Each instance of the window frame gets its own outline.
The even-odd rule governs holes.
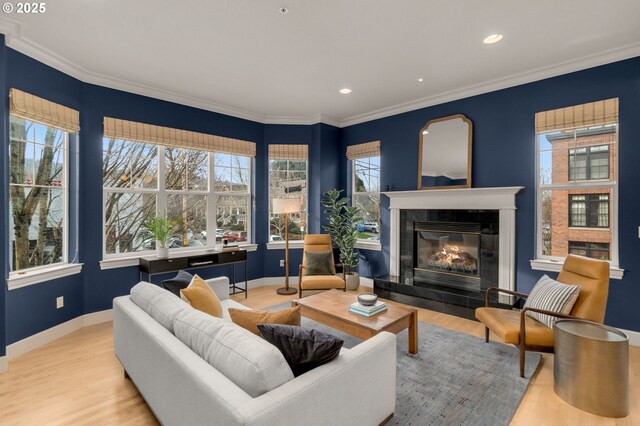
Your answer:
[[[30,275],[45,274],[49,271],[54,271],[53,275],[59,276],[59,271],[72,268],[76,271],[76,263],[69,263],[69,254],[70,196],[69,192],[70,182],[70,166],[71,132],[42,122],[35,119],[24,119],[26,120],[50,128],[55,128],[63,133],[63,149],[64,153],[63,178],[63,196],[64,194],[62,226],[63,227],[62,244],[62,261],[50,264],[31,267],[19,270],[12,270],[11,259],[9,257],[9,276],[7,281],[10,289],[22,287],[21,281],[25,281],[26,285],[33,284],[44,281],[37,278],[33,279]],[[10,176],[11,161],[9,157],[7,175],[8,173],[8,184],[7,189],[10,190],[11,186],[19,186],[24,187],[27,185],[21,184],[12,184]],[[9,192],[7,207],[8,220],[12,214],[11,207],[11,197]],[[11,244],[10,231],[8,228],[8,245],[7,250],[8,254],[12,253]],[[12,117],[21,118],[9,113],[9,141],[11,138],[11,121]],[[24,140],[23,143],[31,143],[36,144],[35,139],[34,141]],[[18,285],[12,285],[12,281],[18,282]],[[61,276],[69,275],[63,273]],[[21,279],[26,276],[26,280]]]
[[[600,152],[592,152],[593,148],[600,148],[604,146],[609,147],[610,144],[602,144],[598,145],[593,145],[582,147],[574,147],[568,149],[567,163],[567,174],[569,182],[584,181],[606,181],[610,178],[595,178],[591,177],[591,172],[592,168],[591,163],[591,158],[592,154],[597,154]],[[571,162],[573,155],[574,163],[576,155],[584,155],[586,160],[585,163],[585,178],[581,179],[575,179],[575,170],[573,171],[574,179],[571,179],[572,166]],[[611,171],[610,152],[609,148],[607,148],[607,176],[610,176]],[[586,149],[584,154],[575,152],[579,149]],[[573,166],[574,170],[575,166]]]
[[[569,240],[567,241],[568,250],[571,255],[572,243],[575,249],[585,250],[587,253],[586,257],[597,259],[591,256],[592,252],[600,252],[604,250],[596,248],[590,246],[593,244],[606,244],[609,246],[608,250],[609,257],[611,257],[611,243],[588,242]],[[575,247],[575,244],[584,244],[586,247]]]
[[[569,193],[568,196],[568,228],[605,230],[610,228],[611,221],[610,214],[611,209],[610,204],[610,198],[608,193],[595,193],[573,194]],[[607,226],[590,225],[590,219],[594,215],[592,209],[596,209],[595,215],[597,220],[599,206],[605,202],[607,206]],[[578,225],[574,223],[572,209],[573,203],[582,202],[585,206],[585,225]],[[577,196],[583,196],[585,200],[573,200]],[[606,200],[602,200],[598,198],[604,195],[608,196]]]
[[[351,202],[352,206],[357,195],[364,195],[373,194],[378,196],[378,240],[372,240],[357,238],[357,244],[367,244],[372,245],[374,244],[379,245],[382,231],[381,214],[381,206],[380,208],[381,200],[381,171],[382,167],[381,162],[381,155],[373,155],[375,156],[370,156],[358,158],[354,158],[350,160],[351,164]],[[370,191],[360,192],[362,191],[356,191],[356,178],[357,176],[356,169],[357,171],[356,162],[365,159],[369,159],[369,166],[371,163],[371,158],[378,158],[379,167],[378,174],[378,192]]]
[[[567,169],[567,182],[560,184],[542,184],[540,180],[540,169],[541,135],[553,132],[536,132],[535,139],[535,155],[536,211],[535,245],[536,259],[531,262],[534,269],[555,270],[543,266],[548,262],[561,264],[566,257],[559,256],[543,255],[543,246],[542,197],[543,191],[564,190],[573,190],[584,189],[588,190],[599,189],[611,189],[611,195],[609,201],[609,228],[611,235],[611,240],[609,252],[610,258],[609,262],[617,276],[619,271],[624,271],[619,268],[618,235],[618,205],[619,171],[619,120],[614,126],[614,141],[609,144],[599,144],[594,146],[609,145],[609,155],[611,155],[611,146],[615,146],[615,164],[612,170],[610,159],[608,168],[610,177],[613,169],[615,179],[573,180],[569,180],[569,169]],[[571,149],[578,148],[575,146],[566,148],[568,157]],[[608,228],[596,228],[600,231]],[[577,136],[574,132],[574,141]],[[569,228],[569,219],[566,224]]]
[[[165,155],[167,147],[149,142],[142,142],[119,139],[131,143],[140,143],[154,146],[157,151],[157,188],[145,188],[135,187],[113,188],[104,186],[104,175],[102,186],[103,195],[102,200],[102,256],[101,269],[108,269],[115,267],[132,266],[125,260],[138,258],[155,254],[157,250],[145,250],[121,253],[107,253],[105,233],[106,227],[106,212],[105,208],[108,192],[140,194],[156,194],[156,212],[167,212],[167,195],[202,195],[207,197],[207,242],[202,246],[194,246],[171,248],[169,254],[191,253],[215,248],[218,244],[215,237],[215,231],[217,227],[217,195],[242,195],[247,197],[247,241],[238,244],[252,249],[254,245],[252,235],[253,211],[251,203],[253,186],[252,181],[252,176],[254,164],[252,157],[238,154],[228,154],[227,155],[247,157],[249,161],[248,176],[248,189],[246,193],[237,191],[231,192],[215,192],[215,154],[226,154],[226,153],[215,151],[207,151],[184,147],[169,147],[187,150],[200,151],[207,153],[207,190],[177,189],[166,189],[166,159]],[[103,143],[108,138],[103,137]],[[111,262],[115,266],[108,266]],[[213,239],[208,237],[213,234]]]
[[[280,245],[284,245],[285,241],[270,241],[271,235],[272,203],[271,201],[273,197],[271,191],[271,161],[286,161],[305,162],[305,182],[306,194],[304,201],[306,204],[304,212],[304,231],[302,232],[303,238],[298,240],[289,239],[289,244],[297,245],[302,244],[304,240],[304,236],[308,234],[309,222],[309,157],[305,160],[295,159],[272,159],[269,157],[267,158],[268,164],[267,170],[268,176],[267,184],[268,186],[268,197],[267,238],[267,245],[271,245],[272,247],[276,247]],[[288,162],[286,173],[290,171]]]

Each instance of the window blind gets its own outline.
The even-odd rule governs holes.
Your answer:
[[[30,120],[36,121],[74,134],[80,130],[79,119],[79,112],[73,109],[47,100],[14,88],[10,88],[10,113],[15,116]]]
[[[109,117],[104,117],[104,137],[157,144],[167,146],[217,152],[236,155],[255,157],[256,153],[256,143],[230,138],[195,132],[118,119]]]
[[[619,114],[619,106],[618,97],[604,100],[535,113],[535,124],[537,133],[548,132],[617,123]]]
[[[269,160],[301,160],[306,161],[308,158],[308,146],[301,144],[269,144]]]
[[[380,154],[380,141],[375,141],[373,142],[363,143],[355,145],[347,146],[347,158],[350,160],[361,158],[377,156],[381,155]]]

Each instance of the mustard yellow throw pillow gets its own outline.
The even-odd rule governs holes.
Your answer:
[[[223,315],[223,309],[220,301],[215,293],[204,280],[197,275],[195,275],[187,288],[180,290],[181,296],[196,309],[221,319]]]
[[[231,308],[228,309],[230,317],[234,323],[257,335],[260,335],[257,324],[279,324],[300,326],[300,306],[294,307],[276,311],[258,310],[250,310]]]

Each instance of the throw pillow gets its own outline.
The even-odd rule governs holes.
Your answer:
[[[222,304],[215,293],[202,278],[197,275],[195,275],[188,287],[180,291],[181,296],[194,308],[201,311],[216,317],[222,318],[223,314]]]
[[[315,275],[333,275],[333,251],[323,252],[309,252],[305,251],[306,265],[306,275],[314,276]]]
[[[525,303],[524,307],[531,307],[567,315],[570,313],[579,295],[580,285],[569,285],[561,283],[550,278],[545,274],[535,285]],[[553,325],[557,318],[549,315],[528,311],[527,315],[552,329]]]
[[[258,329],[258,324],[269,324],[300,325],[300,306],[275,311],[259,310],[249,310],[233,308],[228,309],[232,322],[240,326],[257,335],[261,335]]]
[[[343,340],[331,335],[309,328],[287,325],[265,324],[258,324],[257,326],[263,338],[278,348],[282,353],[285,359],[296,377],[319,366],[329,362],[338,357],[343,344]]]
[[[183,270],[180,270],[177,275],[173,278],[166,280],[162,281],[162,286],[180,298],[180,290],[187,288],[193,279],[193,275]]]

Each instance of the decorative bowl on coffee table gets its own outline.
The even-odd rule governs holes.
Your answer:
[[[366,306],[373,306],[376,302],[378,297],[376,294],[372,293],[363,293],[358,295],[358,302],[363,305]]]

